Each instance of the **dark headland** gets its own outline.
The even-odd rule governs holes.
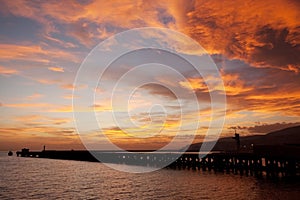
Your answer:
[[[270,154],[286,153],[286,156],[300,156],[300,126],[296,126],[277,131],[271,132],[265,135],[256,135],[240,137],[240,152],[251,152],[256,149],[264,150]],[[236,141],[230,137],[226,137],[224,138],[220,138],[214,146],[213,151],[220,151],[231,152],[236,150]],[[196,143],[191,145],[188,149],[188,151],[193,152],[198,152],[202,144],[203,143]]]

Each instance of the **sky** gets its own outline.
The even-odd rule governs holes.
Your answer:
[[[104,74],[98,86],[94,88],[95,102],[89,103],[84,93],[91,89],[88,84],[76,84],[76,74],[88,57],[98,44],[117,34],[133,29],[147,27],[166,28],[186,35],[194,40],[205,49],[205,56],[209,56],[218,69],[226,95],[225,123],[221,131],[221,137],[232,136],[235,128],[241,136],[261,134],[300,124],[300,2],[296,0],[261,1],[255,0],[222,1],[210,0],[144,1],[140,0],[102,1],[85,0],[63,1],[11,1],[0,0],[0,121],[0,150],[18,150],[24,147],[37,150],[42,149],[44,144],[49,149],[84,149],[82,141],[85,135],[89,137],[88,141],[106,148],[103,139],[104,134],[114,144],[121,148],[134,149],[156,149],[161,148],[171,141],[177,133],[182,137],[182,145],[185,145],[184,138],[196,132],[194,143],[201,141],[207,134],[208,126],[211,119],[211,100],[210,92],[219,92],[209,90],[202,77],[196,75],[186,63],[175,59],[164,59],[167,52],[145,51],[141,55],[137,52],[115,62]],[[81,110],[79,114],[94,113],[101,127],[93,127],[86,123],[83,130],[76,129],[73,106],[73,102],[88,102],[89,109]],[[158,64],[146,64],[152,60],[170,65],[169,69]],[[160,39],[170,45],[178,37],[170,38]],[[185,77],[170,73],[171,68],[178,71]],[[115,85],[118,80],[123,80],[118,86],[116,92],[112,92]],[[135,65],[145,64],[143,70],[139,72]],[[181,54],[190,54],[193,50],[188,48]],[[149,83],[137,87],[141,79]],[[129,73],[127,79],[122,79],[123,73]],[[196,103],[200,107],[196,107],[192,95],[196,95]],[[108,47],[101,50],[109,52],[113,49]],[[104,58],[99,56],[97,62],[102,63]],[[136,74],[130,74],[130,69],[135,69]],[[200,126],[195,128],[195,124],[200,121]],[[116,49],[119,41],[114,40]]]

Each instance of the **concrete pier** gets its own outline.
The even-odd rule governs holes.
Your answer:
[[[272,178],[281,177],[296,177],[300,175],[300,160],[298,156],[275,155],[266,155],[254,153],[223,152],[211,153],[201,158],[199,157],[199,153],[195,152],[186,152],[182,154],[182,152],[161,152],[157,153],[149,152],[114,152],[108,151],[94,152],[90,153],[89,151],[52,151],[48,150],[38,151],[29,151],[29,149],[23,149],[17,152],[17,156],[26,157],[60,159],[99,162],[94,156],[101,158],[101,162],[134,165],[160,167],[164,167],[174,169],[184,169],[193,170],[212,171],[226,173],[231,173],[249,176],[248,175],[260,177],[268,177]],[[176,160],[170,164],[170,160]]]

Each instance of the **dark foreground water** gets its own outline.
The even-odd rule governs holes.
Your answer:
[[[150,199],[222,199],[300,199],[300,183],[296,181],[281,181],[259,180],[253,177],[225,174],[210,172],[165,169],[154,172],[143,174],[134,174],[121,172],[111,169],[100,163],[30,158],[8,157],[6,153],[0,153],[0,199]]]

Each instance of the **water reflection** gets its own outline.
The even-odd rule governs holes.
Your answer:
[[[287,182],[281,181],[273,182],[265,179],[259,180],[253,177],[249,177],[230,174],[224,174],[211,172],[180,170],[170,170],[165,169],[154,172],[142,174],[135,174],[116,171],[107,167],[100,163],[61,160],[41,159],[10,157],[5,152],[5,156],[0,156],[0,199],[22,198],[29,199],[35,198],[39,199],[43,198],[48,199],[68,199],[72,198],[79,199],[160,199],[264,199],[296,199],[300,195],[299,188],[299,182]]]

